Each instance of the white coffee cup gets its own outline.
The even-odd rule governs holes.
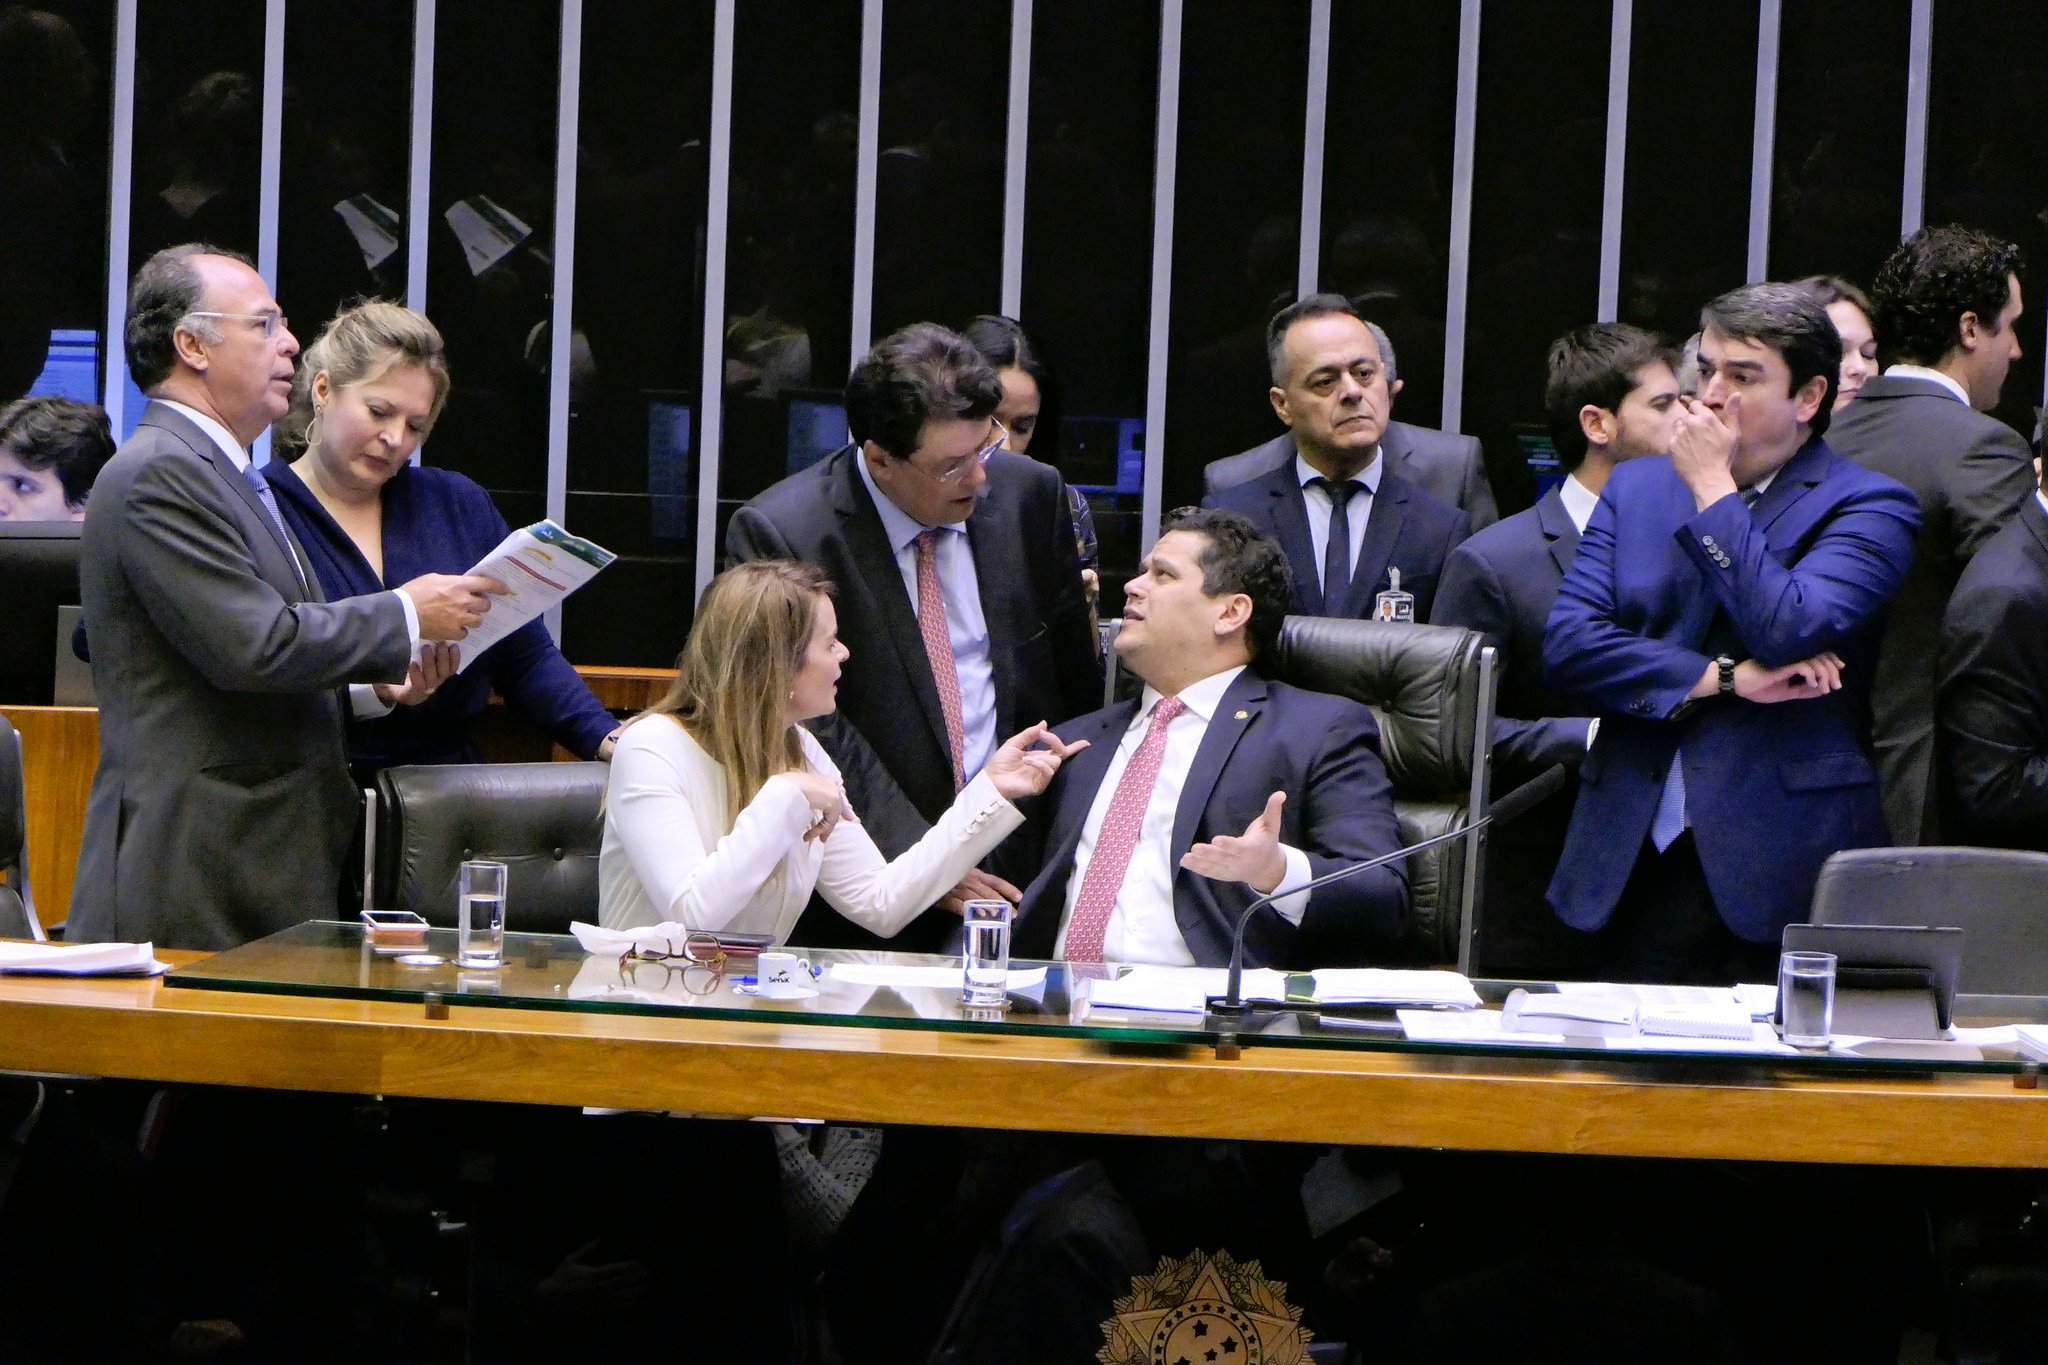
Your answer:
[[[806,997],[816,993],[812,968],[808,959],[786,952],[763,952],[758,956],[756,971],[756,994],[763,998],[795,998]]]

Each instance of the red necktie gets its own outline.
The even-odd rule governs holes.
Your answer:
[[[964,785],[964,734],[961,696],[954,653],[947,624],[945,605],[938,578],[935,551],[939,530],[927,529],[915,539],[919,629],[935,682],[947,734],[956,792]]]
[[[1170,723],[1186,706],[1177,698],[1162,698],[1154,707],[1145,736],[1125,768],[1097,832],[1089,862],[1068,929],[1063,956],[1069,961],[1098,962],[1103,958],[1105,932],[1136,845],[1162,759]]]

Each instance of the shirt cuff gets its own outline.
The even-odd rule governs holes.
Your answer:
[[[1276,898],[1271,907],[1292,925],[1299,926],[1307,911],[1310,895],[1298,890],[1314,877],[1307,853],[1284,843],[1280,847],[1287,868],[1273,894]]]
[[[393,588],[392,593],[401,602],[410,643],[410,650],[413,656],[417,657],[422,640],[417,608],[408,594]]]
[[[352,714],[355,719],[364,720],[379,718],[395,709],[393,704],[385,701],[378,696],[372,684],[349,684],[349,694]]]
[[[1589,752],[1595,744],[1600,725],[1600,719],[1596,717],[1590,720],[1586,737],[1586,748]]]

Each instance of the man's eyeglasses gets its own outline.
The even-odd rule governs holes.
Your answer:
[[[265,339],[274,339],[278,333],[288,329],[287,319],[281,312],[241,313],[210,311],[195,311],[187,314],[185,318],[203,318],[244,320],[260,323]]]
[[[975,453],[952,460],[935,473],[918,467],[937,483],[943,485],[953,483],[966,474],[969,468],[977,464],[985,465],[995,452],[1005,447],[1009,434],[1001,421],[991,418],[993,437]]]

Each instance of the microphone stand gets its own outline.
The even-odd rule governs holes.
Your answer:
[[[1286,892],[1286,896],[1304,894],[1465,836],[1492,823],[1511,821],[1561,789],[1568,775],[1564,765],[1554,765],[1490,806],[1486,814],[1438,834],[1362,862],[1335,869]],[[1251,1013],[1255,1005],[1242,999],[1243,951],[1246,930],[1254,913],[1284,896],[1277,891],[1254,899],[1243,911],[1234,931],[1225,995],[1206,999],[1208,1014],[1235,1021]],[[1216,1046],[1219,1059],[1234,1059],[1238,1054],[1235,1029],[1226,1025],[1220,1032]]]

